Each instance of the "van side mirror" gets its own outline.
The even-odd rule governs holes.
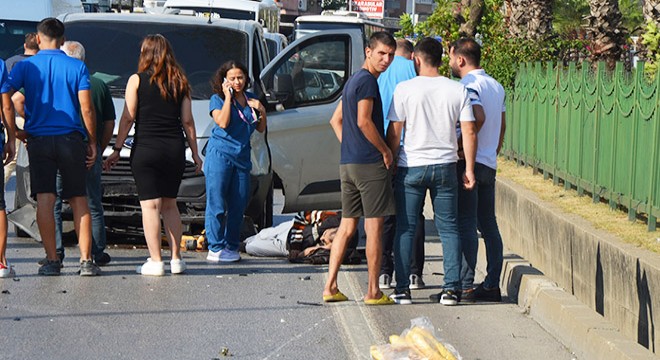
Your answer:
[[[270,100],[274,103],[279,103],[284,106],[287,107],[291,106],[294,102],[294,89],[292,76],[289,74],[275,74],[273,77],[273,85],[272,94],[269,90]]]
[[[294,91],[292,75],[288,74],[275,74],[273,80],[273,89],[276,95],[286,95],[290,96]]]

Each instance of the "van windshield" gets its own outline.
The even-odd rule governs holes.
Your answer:
[[[172,44],[177,60],[183,68],[191,85],[193,99],[209,99],[212,93],[210,81],[217,68],[228,60],[236,60],[248,66],[247,56],[248,50],[248,36],[245,32],[213,26],[206,27],[171,24],[86,21],[77,21],[66,24],[66,39],[80,41],[86,49],[86,61],[90,73],[102,78],[110,87],[113,97],[123,97],[128,78],[137,71],[138,60],[141,41],[145,35],[159,33],[166,37]]]
[[[25,34],[32,32],[36,32],[37,23],[29,21],[0,20],[0,58],[4,60],[15,55],[22,54],[24,50],[23,46],[25,39]]]

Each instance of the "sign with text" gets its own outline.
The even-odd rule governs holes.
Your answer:
[[[352,0],[352,11],[360,12],[369,18],[378,19],[382,19],[384,16],[384,0]]]

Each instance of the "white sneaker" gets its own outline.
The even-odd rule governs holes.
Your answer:
[[[137,273],[147,276],[162,276],[165,274],[164,265],[162,261],[159,262],[153,261],[149,257],[146,262],[142,265],[137,267]]]
[[[219,259],[219,261],[224,262],[236,262],[240,260],[242,260],[238,251],[234,251],[227,249],[225,249],[220,252]]]
[[[0,263],[0,278],[10,278],[15,276],[15,273],[13,267],[8,262],[6,266]]]
[[[182,259],[173,259],[170,261],[171,273],[174,274],[180,274],[184,272],[187,268],[185,261]]]
[[[212,262],[220,262],[220,256],[222,252],[222,250],[216,252],[209,249],[206,260]]]

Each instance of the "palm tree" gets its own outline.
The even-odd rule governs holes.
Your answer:
[[[508,26],[510,35],[515,38],[526,38],[527,26],[530,16],[529,9],[533,0],[506,0],[506,9],[508,21]]]
[[[509,27],[510,35],[514,37],[536,41],[548,39],[553,33],[552,23],[553,15],[553,0],[507,0],[507,9],[509,12]]]
[[[626,42],[627,31],[622,25],[622,16],[618,6],[618,0],[589,0],[590,11],[590,15],[586,17],[588,34],[591,40],[591,60],[594,62],[601,61],[605,61],[610,69],[613,69],[617,61],[625,60],[625,55],[624,46]]]
[[[535,41],[548,39],[552,35],[553,31],[552,23],[553,21],[553,0],[539,0],[531,2],[531,6],[528,10],[530,14],[530,17],[527,30],[527,38]]]
[[[643,14],[644,18],[647,23],[650,21],[654,21],[656,25],[660,26],[660,1],[656,0],[645,0],[643,7]]]

